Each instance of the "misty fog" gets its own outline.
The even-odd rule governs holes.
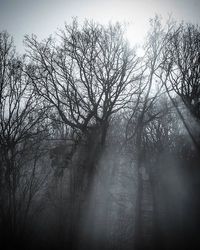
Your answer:
[[[30,249],[125,250],[142,250],[199,249],[200,197],[200,69],[200,27],[192,23],[179,22],[171,17],[164,21],[158,14],[148,21],[149,28],[142,44],[131,44],[126,24],[118,22],[107,24],[88,19],[81,21],[76,17],[52,34],[44,39],[30,33],[24,36],[24,52],[16,51],[14,38],[5,30],[0,31],[0,236],[2,249]]]

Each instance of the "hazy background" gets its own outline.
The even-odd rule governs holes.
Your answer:
[[[147,45],[143,58],[138,58],[127,45],[115,28],[107,29],[104,23],[118,21],[127,23],[127,35],[130,42],[144,44],[142,40],[148,29],[149,19],[154,17],[156,13],[166,19],[171,14],[175,20],[200,24],[200,0],[161,0],[99,0],[4,0],[0,0],[0,228],[1,246],[5,243],[8,249],[32,250],[47,249],[105,250],[112,249],[124,250],[141,249],[165,250],[178,249],[200,249],[200,129],[200,69],[199,64],[200,26],[174,25],[170,32],[165,28],[163,33],[159,28],[160,20],[155,18],[150,34],[145,41]],[[40,41],[64,26],[65,22],[70,23],[73,17],[78,17],[79,24],[86,18],[99,22],[104,25],[102,29],[84,26],[79,32],[74,28],[63,37],[55,36],[57,48],[52,40],[44,45]],[[8,35],[1,30],[7,30],[14,38],[19,54],[24,53],[23,40],[25,34],[36,34],[39,38],[31,37],[26,39],[28,57],[25,61],[13,54],[13,46]],[[95,34],[100,34],[97,40]]]
[[[200,23],[200,0],[133,0],[52,0],[0,0],[0,30],[7,30],[15,39],[15,43],[18,50],[23,51],[23,35],[34,33],[40,38],[44,38],[56,31],[56,29],[63,26],[65,22],[70,22],[71,18],[77,16],[81,20],[88,18],[104,23],[111,21],[129,22],[128,37],[131,42],[140,42],[148,28],[148,19],[154,16],[155,13],[160,14],[165,18],[170,14],[178,21],[183,20],[187,22]]]

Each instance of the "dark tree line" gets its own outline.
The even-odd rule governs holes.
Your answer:
[[[1,235],[7,239],[10,234],[16,237],[21,237],[25,229],[33,198],[39,190],[45,180],[41,170],[38,169],[38,162],[45,149],[40,144],[41,140],[47,135],[46,126],[44,123],[46,110],[37,96],[33,88],[30,84],[30,79],[24,70],[25,66],[23,58],[18,57],[15,52],[12,39],[5,31],[0,34],[0,49],[1,53],[0,78],[1,89],[0,96],[0,147],[1,151],[0,170],[0,201]]]
[[[26,52],[22,57],[17,54],[11,36],[6,32],[0,32],[0,213],[0,232],[7,247],[41,248],[78,249],[115,249],[118,245],[120,249],[188,249],[189,244],[186,238],[198,245],[199,199],[199,157],[200,133],[199,129],[200,95],[199,83],[200,75],[200,28],[192,24],[178,24],[170,20],[164,26],[157,15],[150,23],[150,28],[143,47],[144,56],[138,56],[136,49],[131,47],[125,37],[124,27],[118,23],[106,26],[86,20],[82,25],[75,19],[55,35],[41,41],[34,35],[24,37]]]

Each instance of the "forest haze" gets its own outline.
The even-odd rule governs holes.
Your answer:
[[[200,57],[200,27],[191,23],[177,22],[170,18],[165,22],[157,15],[149,21],[150,27],[144,42],[140,47],[142,53],[138,53],[138,46],[132,46],[126,37],[126,28],[124,24],[118,23],[103,24],[89,20],[82,22],[75,18],[56,33],[44,39],[40,39],[35,35],[25,35],[24,40],[24,54],[16,52],[13,37],[6,31],[0,31],[0,236],[2,249],[29,249],[126,250],[141,250],[200,249],[199,235],[200,215]]]

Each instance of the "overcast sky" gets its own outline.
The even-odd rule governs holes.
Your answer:
[[[81,21],[85,18],[93,19],[102,23],[106,23],[109,21],[115,21],[128,22],[130,23],[128,32],[129,40],[139,42],[143,37],[148,27],[148,20],[155,15],[155,13],[162,15],[165,19],[170,14],[179,21],[183,20],[187,22],[200,23],[200,0],[0,0],[0,30],[7,30],[14,38],[18,50],[23,51],[22,42],[24,34],[35,34],[40,38],[44,38],[63,26],[65,22],[70,22],[72,17],[77,16]]]

